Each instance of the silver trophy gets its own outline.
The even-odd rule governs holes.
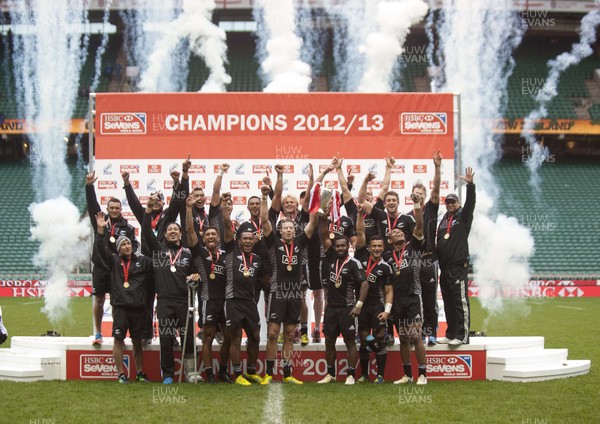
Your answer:
[[[320,196],[320,200],[319,202],[320,206],[318,210],[318,215],[321,216],[325,215],[325,210],[333,195],[333,190],[323,187],[321,189]]]

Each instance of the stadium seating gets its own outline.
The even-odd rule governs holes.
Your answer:
[[[555,162],[542,165],[540,172],[542,193],[538,200],[528,183],[529,175],[527,168],[522,162],[503,160],[495,168],[495,174],[501,190],[497,211],[517,218],[521,224],[530,228],[535,241],[536,250],[531,265],[533,275],[548,278],[569,278],[574,279],[578,277],[599,278],[600,260],[594,252],[600,223],[594,216],[591,207],[600,194],[600,188],[597,184],[597,163],[584,160],[571,160],[564,158],[555,158]]]
[[[44,277],[43,271],[33,265],[32,259],[40,245],[30,239],[30,231],[31,219],[27,208],[34,201],[35,195],[32,185],[32,171],[29,162],[0,162],[0,198],[2,198],[2,205],[0,209],[0,239],[4,242],[0,243],[0,279],[38,279]],[[84,187],[85,171],[82,167],[71,164],[68,169],[73,177],[71,187],[71,200],[83,214],[85,208],[85,191]]]

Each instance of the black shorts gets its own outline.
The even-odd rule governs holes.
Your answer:
[[[110,272],[100,266],[95,265],[92,274],[92,295],[95,296],[100,297],[104,296],[111,291],[111,277]]]
[[[287,298],[283,299],[278,297],[276,292],[269,295],[269,302],[267,312],[267,318],[268,322],[291,324],[298,324],[300,321],[300,309],[301,303],[300,299],[293,298],[291,299]]]
[[[256,303],[250,300],[240,299],[227,299],[225,303],[225,309],[226,325],[228,328],[233,330],[243,328],[247,333],[252,332],[260,328],[260,318],[258,312]]]
[[[358,319],[359,330],[363,331],[368,330],[368,331],[377,329],[380,327],[385,326],[385,321],[383,322],[379,321],[378,316],[380,313],[384,312],[384,305],[380,303],[375,304],[365,304],[362,309],[361,313],[359,314]]]
[[[146,312],[145,308],[135,308],[114,306],[112,309],[113,321],[112,335],[115,339],[124,340],[128,330],[131,339],[137,339],[141,337],[145,327],[146,317]]]
[[[355,337],[357,323],[355,317],[351,316],[350,313],[353,307],[326,307],[323,323],[323,332],[326,337],[332,339],[336,339],[340,333],[341,333],[344,338],[351,337]]]
[[[209,299],[201,303],[202,307],[201,306],[202,312],[201,319],[202,325],[215,325],[225,322],[225,299]]]
[[[423,318],[422,300],[420,295],[410,295],[401,297],[395,301],[394,308],[394,318],[400,330],[403,327],[422,322]]]
[[[320,266],[321,262],[319,257],[313,258],[309,256],[308,262],[304,267],[304,271],[305,279],[307,283],[309,289],[314,290],[319,290],[323,288],[323,284],[321,274]]]

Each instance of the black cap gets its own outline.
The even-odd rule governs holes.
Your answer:
[[[453,201],[458,202],[459,200],[457,195],[453,193],[452,193],[448,195],[447,195],[445,199],[445,203],[447,203],[449,201]]]

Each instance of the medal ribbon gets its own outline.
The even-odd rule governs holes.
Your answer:
[[[253,226],[256,230],[259,236],[260,234],[261,236],[262,220],[263,219],[259,218],[258,225],[258,227],[252,219],[250,219],[250,223],[251,222]]]
[[[183,248],[184,247],[180,247],[180,248],[177,253],[174,259],[172,259],[172,255],[170,250],[168,251],[169,255],[169,259],[171,267],[172,266],[174,266]]]
[[[163,213],[158,213],[155,218],[152,219],[151,224],[152,229],[155,230],[157,225],[158,221],[160,218],[162,214]]]
[[[367,274],[367,278],[371,273],[371,272],[379,262],[375,263],[374,261],[372,264],[372,260],[371,256],[369,256],[366,272]]]
[[[448,239],[449,238],[451,229],[452,221],[453,223],[454,213],[447,218],[447,229],[446,234]]]
[[[405,251],[406,246],[406,242],[405,242],[402,249],[400,256],[400,258],[397,257],[395,249],[393,252],[393,256],[396,263],[398,267],[398,271],[400,271],[403,258]]]
[[[336,260],[336,281],[340,279],[341,271],[342,271],[345,264],[349,261],[350,257],[348,256],[342,264],[340,268],[339,263],[339,259]]]
[[[245,254],[246,253],[242,252],[242,256],[244,267],[244,272],[248,272],[248,268],[249,269],[247,265]],[[250,258],[249,260],[250,264],[252,263],[253,255],[253,253],[250,254]]]
[[[393,224],[391,224],[390,218],[389,214],[387,214],[388,228],[388,233],[391,233],[392,229],[396,228],[397,222],[400,216],[400,214],[397,215],[395,219]]]
[[[212,252],[208,251],[211,261],[210,273],[214,273],[215,264],[219,261],[220,256],[220,252],[218,251],[217,250],[216,257],[216,261],[213,260]]]
[[[114,238],[114,234],[116,229],[116,226],[112,224],[110,217],[108,220],[108,223],[110,227],[110,236]]]
[[[129,268],[130,270],[131,258],[127,263],[127,264],[125,267],[125,262],[122,258],[122,263],[121,263],[124,275],[124,282],[128,282]]]
[[[282,240],[286,254],[286,255],[288,258],[288,265],[292,266],[292,260],[294,249],[294,243],[293,239],[289,249],[288,251],[288,245]]]

